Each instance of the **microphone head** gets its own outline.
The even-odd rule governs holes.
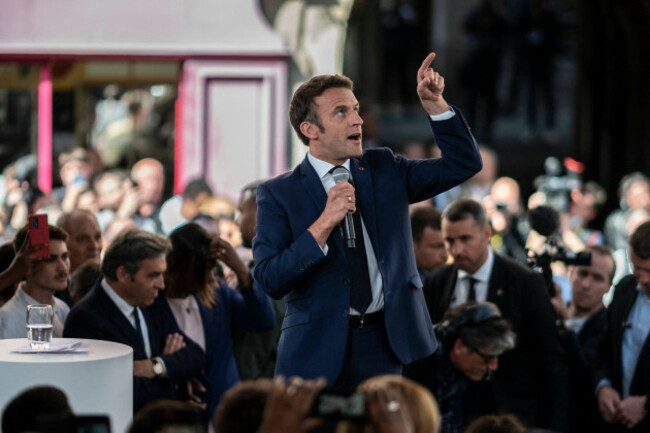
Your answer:
[[[558,230],[560,225],[559,220],[559,215],[556,210],[549,206],[541,205],[543,206],[538,206],[528,211],[527,218],[529,224],[531,228],[541,235],[547,237],[555,234]]]
[[[345,167],[341,166],[336,166],[331,172],[332,175],[336,184],[337,184],[349,181],[350,177],[350,173]]]

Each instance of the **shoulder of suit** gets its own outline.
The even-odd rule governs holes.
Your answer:
[[[267,188],[271,188],[275,185],[280,184],[289,179],[293,177],[299,176],[300,172],[300,165],[299,165],[293,169],[268,180],[260,184],[258,187],[263,189]]]
[[[510,257],[494,252],[495,260],[494,267],[499,266],[503,266],[508,268],[508,273],[519,275],[517,276],[522,276],[538,274],[529,267],[518,261]]]
[[[436,280],[442,280],[444,281],[449,278],[454,276],[457,269],[454,264],[449,264],[437,269],[429,274],[429,277],[425,280],[429,281]]]
[[[379,147],[375,148],[369,149],[363,152],[361,159],[370,158],[379,158],[394,157],[394,153],[390,148],[386,147]]]
[[[636,277],[632,274],[630,274],[621,279],[617,285],[616,286],[616,290],[619,290],[619,288],[625,290],[629,290],[629,288],[636,289],[637,283],[638,285]]]

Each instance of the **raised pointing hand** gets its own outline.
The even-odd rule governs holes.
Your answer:
[[[434,71],[431,65],[436,56],[432,51],[424,60],[418,71],[417,78],[417,92],[424,109],[431,115],[440,114],[450,109],[449,106],[442,96],[444,90],[445,80],[439,73]]]

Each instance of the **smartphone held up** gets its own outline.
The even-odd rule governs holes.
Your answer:
[[[49,234],[48,219],[46,214],[33,214],[28,216],[28,229],[30,237],[30,247],[42,246],[42,248],[32,253],[33,256],[38,257],[49,258]]]

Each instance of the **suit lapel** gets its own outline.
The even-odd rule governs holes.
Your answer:
[[[305,157],[299,167],[299,171],[301,182],[311,200],[316,207],[319,214],[323,212],[327,199],[327,195],[317,174],[306,157]]]
[[[135,352],[139,352],[143,355],[145,354],[145,350],[141,343],[136,331],[129,321],[113,302],[105,292],[101,286],[96,287],[98,297],[100,301],[104,306],[107,312],[107,316],[109,321],[114,328],[118,330],[122,337],[134,350],[134,360],[136,356]]]
[[[308,196],[313,203],[316,209],[316,218],[324,211],[327,200],[327,194],[318,175],[310,163],[306,156],[298,168],[300,176],[300,180],[302,185],[306,191]],[[334,229],[329,237],[327,242],[330,248],[338,248],[340,252],[344,252],[344,248],[342,236],[339,229]]]
[[[504,307],[503,302],[504,289],[506,281],[505,278],[505,274],[502,261],[498,254],[494,253],[494,260],[490,276],[489,284],[488,286],[487,301],[494,303],[500,308],[502,312]]]

